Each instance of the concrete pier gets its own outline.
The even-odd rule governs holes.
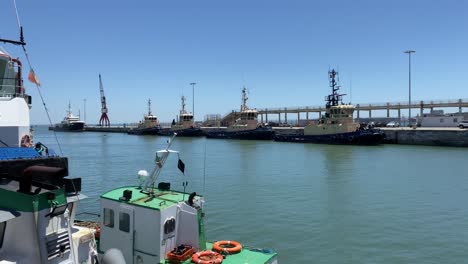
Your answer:
[[[385,143],[392,144],[415,145],[441,146],[468,147],[468,129],[452,128],[415,128],[417,129],[409,128],[383,128],[381,129],[386,135]]]

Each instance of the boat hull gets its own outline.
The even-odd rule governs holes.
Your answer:
[[[175,133],[177,133],[177,136],[180,137],[197,137],[204,136],[204,131],[199,128],[188,128],[184,129],[161,129],[158,133],[158,135],[167,136],[171,136]]]
[[[150,128],[136,128],[132,129],[127,132],[128,134],[137,135],[158,135],[158,134],[161,129],[160,127],[154,127]]]
[[[230,139],[256,140],[269,140],[273,139],[275,134],[273,130],[270,128],[258,128],[253,130],[237,131],[211,131],[206,133],[207,138]]]
[[[52,127],[49,127],[49,130],[57,131],[70,132],[75,132],[84,131],[84,123],[80,122],[75,122],[77,123],[63,124],[59,124]]]
[[[353,132],[336,134],[320,135],[304,135],[292,134],[276,135],[274,139],[276,141],[288,142],[309,143],[326,144],[349,145],[377,145],[382,143],[385,137],[383,133],[379,131],[372,130],[366,131],[360,130]]]

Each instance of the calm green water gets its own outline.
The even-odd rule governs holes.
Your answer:
[[[174,189],[183,190],[182,181],[189,181],[187,192],[195,191],[206,196],[206,224],[208,240],[237,240],[251,246],[274,248],[279,254],[281,263],[468,263],[468,149],[458,148],[403,146],[386,145],[373,147],[341,146],[209,139],[201,138],[177,138],[172,148],[178,150],[186,164],[186,177],[181,176],[176,167],[177,157],[173,156],[168,161],[162,181],[171,181]],[[64,153],[69,159],[71,175],[83,178],[83,192],[90,197],[82,202],[80,211],[99,212],[98,198],[100,194],[117,186],[137,184],[136,175],[139,169],[152,169],[155,151],[165,146],[166,137],[85,132],[87,133],[57,133]],[[55,147],[53,134],[41,126],[35,130],[35,140]]]

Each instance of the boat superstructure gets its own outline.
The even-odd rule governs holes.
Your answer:
[[[132,129],[128,132],[129,134],[148,135],[155,135],[159,132],[160,128],[159,120],[158,120],[157,116],[153,115],[151,109],[151,99],[148,99],[148,113],[144,115],[144,116],[143,120],[139,122],[138,127]]]
[[[241,139],[273,139],[274,133],[272,129],[268,127],[262,127],[258,122],[258,112],[256,109],[252,109],[247,106],[247,89],[243,86],[242,93],[242,102],[240,110],[240,117],[236,120],[234,124],[223,130],[220,130],[207,132],[207,137],[212,138],[218,138]]]
[[[31,96],[26,94],[23,84],[22,75],[23,67],[20,60],[12,57],[5,51],[0,48],[0,147],[11,147],[30,146],[32,143],[32,136],[30,132],[30,126],[29,113],[31,106]]]
[[[79,116],[75,116],[72,111],[71,107],[71,103],[69,101],[67,113],[63,120],[59,123],[54,126],[49,128],[49,130],[62,131],[82,131],[84,130],[85,122],[81,120]]]
[[[0,263],[37,263],[44,264],[95,263],[97,256],[93,230],[79,227],[73,224],[75,214],[80,199],[85,198],[80,194],[81,188],[81,178],[68,179],[68,162],[66,158],[57,156],[43,144],[39,142],[33,144],[30,132],[30,121],[29,113],[31,106],[31,97],[26,93],[22,77],[22,65],[19,59],[14,59],[4,51],[0,51]],[[19,42],[11,41],[7,42],[24,46],[24,40]]]
[[[304,131],[302,135],[294,134],[282,134],[274,136],[276,141],[304,142],[315,143],[342,144],[353,144],[372,145],[381,143],[384,137],[383,133],[379,131],[370,129],[368,130],[360,129],[360,125],[354,121],[353,116],[355,108],[353,104],[345,104],[341,101],[344,95],[339,93],[340,86],[337,81],[338,72],[333,69],[329,71],[329,83],[332,93],[325,98],[326,104],[326,113],[315,122],[310,123],[304,127]]]
[[[185,96],[181,96],[181,108],[177,123],[174,119],[169,129],[160,130],[159,134],[161,135],[170,136],[176,133],[180,136],[185,137],[190,137],[203,136],[203,132],[200,128],[195,126],[194,118],[193,114],[185,110],[186,104],[186,100]]]
[[[169,148],[175,136],[168,141],[168,146],[156,153],[155,166],[150,173],[138,171],[139,186],[122,187],[114,189],[101,195],[101,214],[100,227],[101,231],[99,243],[101,252],[117,248],[122,254],[126,263],[190,263],[190,258],[195,259],[201,256],[215,256],[226,264],[234,263],[269,264],[277,263],[277,254],[271,250],[250,249],[244,246],[231,254],[211,253],[214,244],[206,241],[204,218],[204,197],[193,192],[187,193],[171,189],[170,183],[160,182],[155,185],[169,155],[174,154],[179,156],[179,153]],[[186,167],[179,157],[178,167],[183,173]],[[214,260],[207,260],[194,263],[222,263]],[[185,252],[178,254],[178,250]]]

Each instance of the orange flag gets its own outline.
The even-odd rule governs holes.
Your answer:
[[[38,84],[36,85],[40,86],[40,82],[38,78],[35,74],[33,70],[34,69],[30,69],[29,75],[28,76],[28,80],[32,82],[33,83]]]

